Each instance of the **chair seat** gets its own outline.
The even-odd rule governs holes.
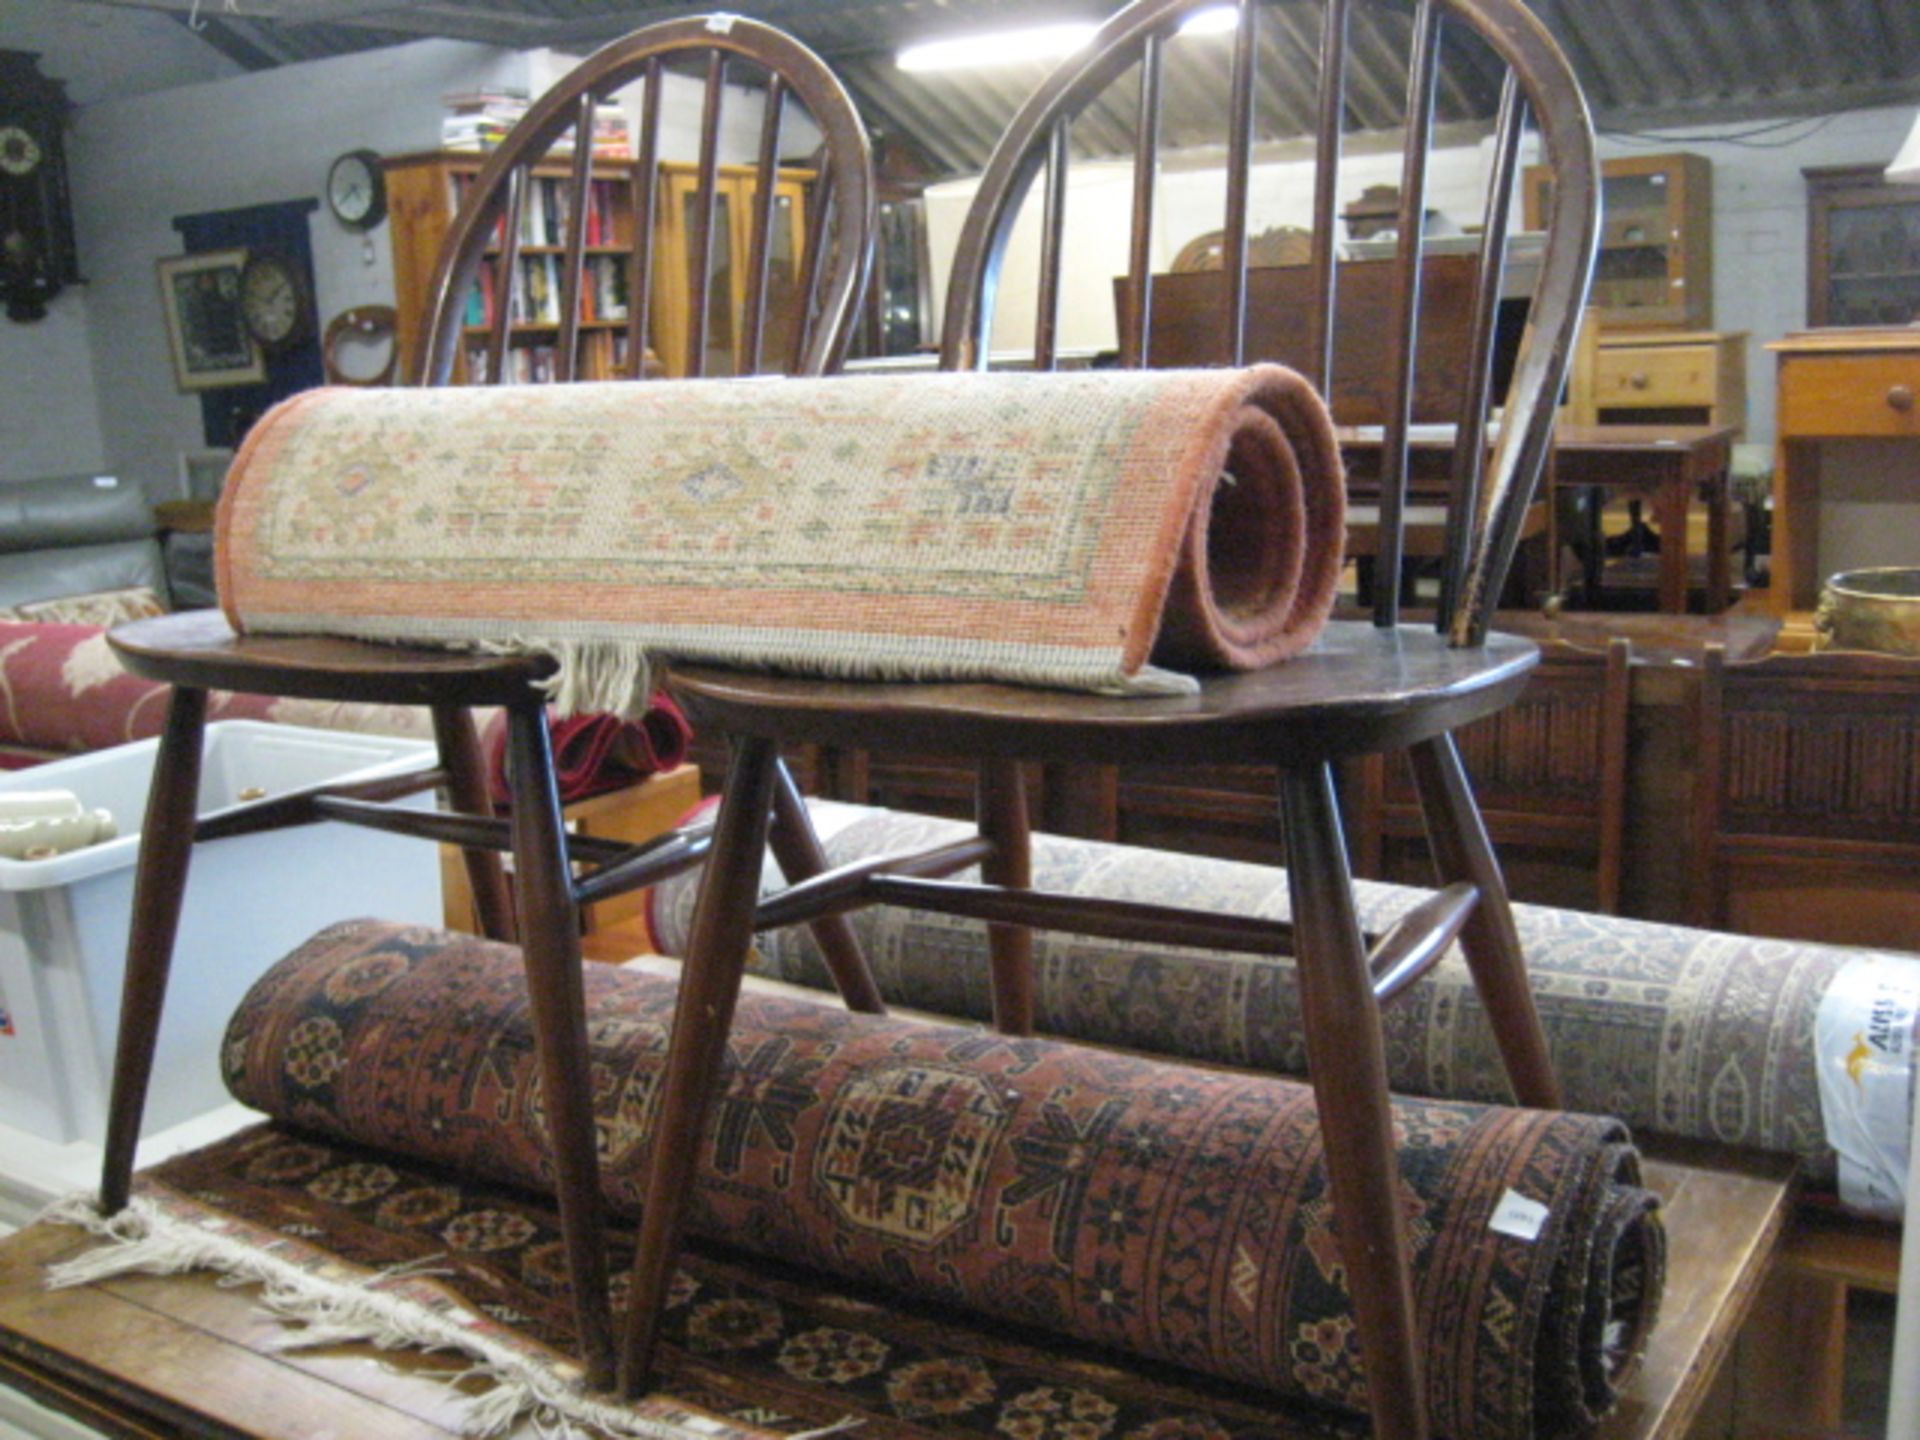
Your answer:
[[[1220,762],[1305,764],[1418,743],[1498,710],[1517,696],[1539,654],[1532,640],[1494,633],[1480,649],[1453,648],[1429,627],[1380,628],[1363,621],[1334,621],[1307,653],[1264,670],[1203,678],[1197,695],[1142,698],[1110,697],[991,684],[863,683],[772,676],[700,666],[673,666],[669,684],[695,724],[740,734],[888,750],[904,747],[1031,759],[1113,763]]]
[[[143,678],[194,689],[219,689],[318,700],[352,700],[392,704],[481,706],[507,704],[525,697],[529,688],[554,670],[552,660],[537,656],[504,656],[368,642],[336,637],[237,634],[218,609],[181,612],[131,623],[112,630],[107,639],[128,670]]]

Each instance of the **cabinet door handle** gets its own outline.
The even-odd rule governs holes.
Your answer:
[[[1635,372],[1629,376],[1628,382],[1631,388],[1638,390],[1643,390],[1647,388],[1649,383],[1649,376],[1644,372]],[[1911,404],[1911,395],[1909,395],[1907,403]]]
[[[1904,413],[1911,412],[1915,405],[1915,390],[1906,384],[1897,384],[1890,387],[1885,395],[1886,403],[1894,410]]]

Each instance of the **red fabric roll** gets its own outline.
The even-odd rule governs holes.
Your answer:
[[[625,721],[609,713],[549,718],[555,770],[560,798],[566,803],[608,791],[644,777],[674,769],[686,760],[693,730],[678,706],[666,692],[657,692],[648,710],[637,720]],[[489,790],[496,806],[511,802],[506,755],[507,720],[502,712],[490,722],[487,733]]]

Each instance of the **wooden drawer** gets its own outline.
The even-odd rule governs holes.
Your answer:
[[[1596,359],[1596,403],[1602,408],[1627,406],[1640,408],[1714,405],[1718,382],[1718,352],[1713,345],[1693,346],[1603,346]]]
[[[1778,429],[1783,437],[1819,436],[1920,438],[1920,356],[1852,356],[1827,354],[1815,358],[1781,357]]]

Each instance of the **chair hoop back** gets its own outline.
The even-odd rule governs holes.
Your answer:
[[[1396,399],[1385,408],[1382,472],[1381,572],[1396,575],[1401,555],[1423,249],[1424,190],[1444,22],[1477,36],[1507,68],[1496,132],[1494,167],[1473,284],[1471,352],[1449,362],[1464,373],[1438,629],[1458,645],[1482,643],[1550,446],[1558,397],[1572,359],[1598,240],[1598,173],[1589,114],[1570,66],[1555,40],[1520,0],[1416,0],[1409,54],[1406,143],[1388,343],[1380,365],[1396,379]],[[993,153],[962,229],[947,295],[942,354],[945,369],[984,368],[1002,264],[1023,202],[1037,177],[1047,175],[1034,365],[1053,368],[1071,121],[1129,70],[1138,67],[1131,247],[1120,320],[1120,364],[1134,366],[1150,362],[1154,278],[1149,264],[1160,144],[1162,50],[1183,21],[1213,0],[1136,0],[1111,17],[1081,51],[1058,67],[1018,112]],[[1311,343],[1289,358],[1330,396],[1341,287],[1334,242],[1349,12],[1360,0],[1325,0],[1321,40],[1310,270],[1316,307]],[[1531,115],[1556,176],[1545,221],[1545,250],[1488,469],[1486,426],[1491,408],[1492,334],[1506,251],[1522,124]],[[1215,363],[1245,364],[1248,356],[1248,209],[1260,0],[1238,0],[1228,109],[1226,213],[1221,245],[1226,299]],[[1399,585],[1378,585],[1377,623],[1397,624]]]
[[[693,281],[688,371],[705,374],[704,341],[711,288],[721,103],[731,68],[741,67],[768,77],[756,193],[739,373],[757,373],[766,315],[774,184],[783,109],[796,98],[822,133],[817,175],[811,185],[809,226],[796,287],[797,318],[792,353],[770,359],[786,373],[817,374],[836,369],[844,357],[868,273],[877,213],[869,140],[850,95],[816,54],[786,33],[746,17],[718,14],[671,20],[636,31],[602,47],[539,98],[485,162],[467,193],[440,249],[417,384],[448,384],[462,337],[465,301],[485,262],[489,240],[504,217],[488,369],[484,380],[499,383],[510,320],[509,289],[515,283],[519,220],[532,180],[532,168],[569,132],[575,134],[555,380],[574,379],[588,181],[593,173],[591,135],[595,107],[635,80],[646,83],[632,182],[635,234],[628,262],[628,375],[643,377],[659,192],[658,154],[661,98],[668,61],[704,60],[704,92],[695,216],[690,244]]]

